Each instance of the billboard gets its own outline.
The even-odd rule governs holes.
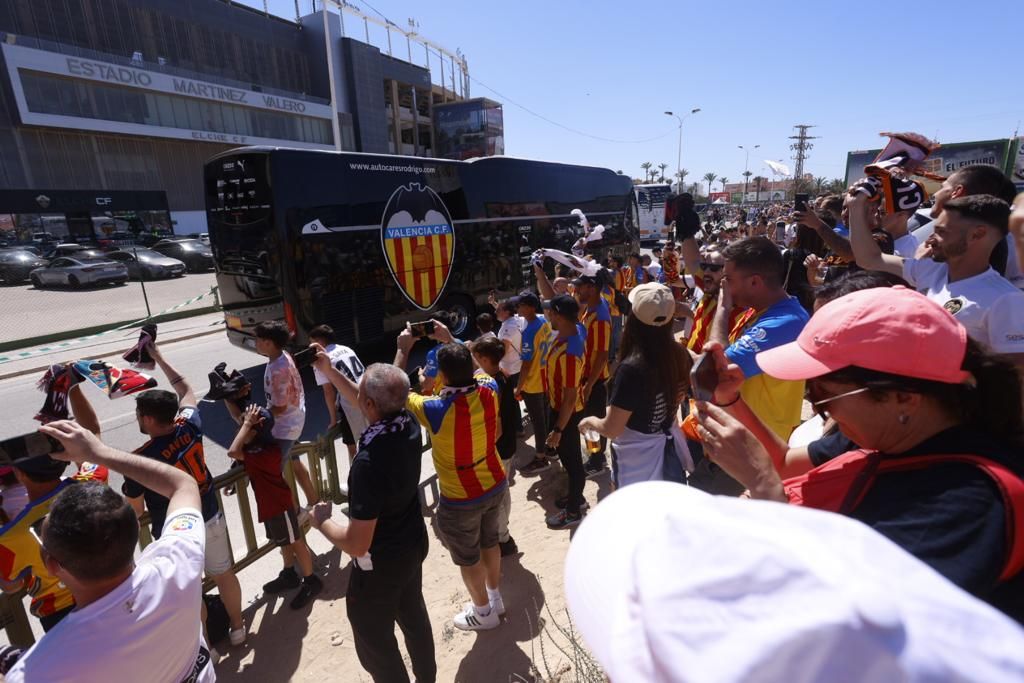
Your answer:
[[[1012,165],[1011,179],[1014,183],[1018,191],[1024,191],[1024,137],[1018,137],[1013,142],[1013,149],[1011,165]]]
[[[731,201],[731,194],[728,192],[711,192],[709,196],[709,201],[713,203],[714,202],[720,200],[727,202]]]
[[[634,185],[634,193],[636,201],[637,219],[641,240],[667,239],[667,228],[664,224],[665,214],[665,205],[670,193],[671,186],[667,184]]]
[[[1010,154],[1013,141],[1006,139],[984,141],[942,144],[929,158],[925,164],[925,170],[947,177],[957,170],[971,165],[984,164],[996,166],[1009,175],[1013,169],[1012,164],[1014,160]],[[848,152],[845,181],[848,185],[863,177],[863,168],[872,162],[881,150],[873,150]],[[938,189],[939,183],[926,180],[925,185],[930,193]],[[1015,183],[1024,183],[1024,177],[1014,177]]]

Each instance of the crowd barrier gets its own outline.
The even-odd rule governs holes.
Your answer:
[[[248,495],[249,481],[243,468],[237,467],[229,470],[214,479],[213,485],[222,511],[227,511],[223,498],[226,487],[234,487],[246,552],[240,559],[235,556],[234,549],[238,539],[231,537],[232,524],[229,524],[229,541],[235,561],[231,569],[238,573],[274,550],[276,546],[268,540],[259,545],[256,533],[257,519]],[[321,500],[343,505],[347,500],[340,482],[339,469],[335,444],[339,432],[335,428],[316,440],[295,443],[290,453],[304,458],[312,480]],[[0,627],[4,630],[9,644],[27,648],[36,641],[26,608],[25,593],[21,593],[0,595]],[[436,504],[439,494],[436,473],[421,482],[419,495],[422,504],[426,509]],[[140,519],[140,550],[152,542],[149,515],[147,511]],[[295,495],[296,488],[290,457],[284,475]],[[203,584],[204,593],[214,587],[214,582],[207,577]],[[429,441],[424,441],[423,453],[430,449]],[[309,529],[307,521],[304,531]]]

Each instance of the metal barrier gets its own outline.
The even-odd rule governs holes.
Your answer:
[[[340,433],[336,427],[314,441],[298,442],[292,447],[285,471],[285,477],[295,497],[296,486],[291,466],[292,456],[306,456],[311,479],[321,499],[341,506],[348,499],[341,489],[335,442]],[[241,519],[246,554],[233,562],[232,570],[237,573],[273,551],[276,545],[268,540],[259,546],[256,535],[256,518],[247,494],[249,482],[243,467],[235,467],[215,478],[213,484],[222,514],[224,510],[223,491],[233,485]],[[0,627],[5,631],[10,643],[22,647],[32,646],[35,640],[23,600],[26,594],[22,591],[16,594],[0,594]],[[437,475],[433,475],[420,483],[419,498],[424,508],[434,507],[439,499]],[[143,549],[154,541],[150,529],[151,522],[148,510],[140,518],[139,547]],[[213,579],[206,578],[202,586],[205,593],[214,587]],[[426,437],[422,452],[426,453],[430,448],[430,440]],[[234,555],[231,536],[229,532],[228,541]],[[308,521],[303,526],[303,532],[309,529]],[[431,502],[427,500],[427,489],[431,494]]]

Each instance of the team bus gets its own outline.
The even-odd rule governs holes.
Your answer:
[[[342,342],[356,347],[396,335],[406,322],[427,319],[436,310],[450,310],[458,319],[456,334],[466,333],[492,290],[505,297],[533,284],[531,254],[541,247],[567,251],[584,232],[572,210],[582,209],[592,226],[605,225],[602,239],[589,245],[599,258],[637,251],[639,244],[631,179],[606,169],[501,157],[480,158],[466,161],[246,146],[223,153],[206,162],[204,177],[210,243],[215,257],[217,280],[229,338],[235,345],[254,348],[253,328],[262,320],[283,319],[293,331],[296,344],[305,344],[309,328],[321,323],[332,325]]]

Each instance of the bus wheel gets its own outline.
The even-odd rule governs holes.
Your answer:
[[[469,297],[463,296],[452,296],[444,301],[440,308],[451,312],[456,318],[455,326],[451,330],[452,334],[458,337],[462,337],[469,332],[474,323],[476,314],[476,308],[473,302]]]

